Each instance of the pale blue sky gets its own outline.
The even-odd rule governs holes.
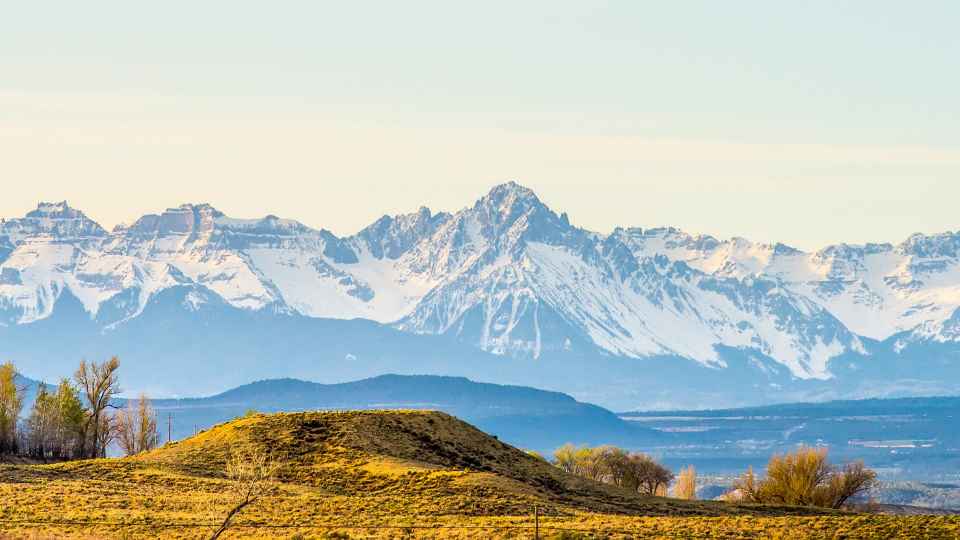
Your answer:
[[[0,216],[20,215],[41,199],[67,199],[108,226],[185,201],[209,201],[238,218],[274,213],[348,235],[385,212],[411,211],[421,204],[448,211],[468,204],[497,182],[513,179],[535,188],[545,201],[586,227],[606,232],[616,225],[674,225],[699,232],[784,241],[807,249],[838,241],[899,241],[909,234],[960,228],[956,202],[960,193],[960,32],[960,5],[955,2],[812,1],[808,2],[556,2],[162,2],[6,2],[0,24],[0,157],[3,163]]]

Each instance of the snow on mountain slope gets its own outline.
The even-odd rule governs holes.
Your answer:
[[[107,287],[105,283],[99,283],[95,274],[83,271],[75,273],[71,271],[89,259],[88,250],[96,248],[107,233],[98,225],[83,214],[64,203],[41,203],[37,209],[18,219],[0,219],[0,246],[7,246],[0,251],[3,255],[0,266],[0,325],[15,322],[30,322],[50,316],[59,293],[66,287],[77,290],[77,297],[87,301],[89,310],[95,310],[99,302],[100,291]]]
[[[560,310],[589,314],[584,318],[592,340],[605,348],[627,356],[645,356],[653,354],[675,354],[721,366],[725,365],[714,346],[718,344],[755,349],[783,363],[798,377],[828,378],[827,360],[847,350],[864,352],[859,340],[819,306],[782,288],[776,282],[759,279],[738,280],[710,276],[692,269],[682,262],[671,262],[665,259],[642,260],[641,267],[619,283],[612,281],[558,247],[534,246],[533,254],[548,281],[544,291],[565,291],[554,301]],[[572,281],[578,283],[576,290],[562,286]],[[597,291],[601,294],[583,295],[584,290]]]
[[[453,334],[493,352],[524,352],[537,357],[545,351],[566,349],[572,341],[589,341],[607,351],[624,356],[679,355],[718,367],[725,364],[715,348],[716,344],[755,349],[786,364],[797,377],[828,377],[827,360],[846,351],[863,352],[860,341],[819,305],[779,287],[775,282],[754,279],[718,278],[662,256],[632,255],[619,241],[573,227],[565,216],[557,216],[540,202],[532,192],[516,185],[500,186],[474,206],[455,215],[428,244],[437,250],[433,270],[449,277],[430,292],[398,326],[407,331]]]
[[[425,208],[403,216],[385,216],[353,236],[344,238],[272,215],[259,219],[231,219],[207,204],[179,206],[108,232],[66,203],[44,203],[21,219],[0,220],[0,324],[28,324],[50,316],[58,298],[67,290],[105,331],[138,317],[152,297],[180,285],[207,292],[192,295],[194,305],[215,297],[235,308],[327,318],[366,318],[412,333],[447,334],[493,353],[543,358],[554,352],[590,349],[624,357],[680,356],[717,368],[727,365],[721,347],[747,351],[782,363],[796,378],[830,378],[829,360],[845,353],[867,354],[859,335],[881,341],[902,333],[912,340],[955,340],[960,299],[960,234],[916,235],[900,245],[832,246],[811,254],[780,244],[757,244],[741,238],[719,240],[709,236],[693,236],[676,229],[617,229],[608,236],[580,229],[544,205],[530,189],[511,183],[497,186],[471,206],[454,213],[433,213]]]
[[[695,237],[674,229],[627,229],[614,232],[638,255],[661,254],[707,273],[739,278],[762,276],[783,281],[787,288],[822,305],[855,333],[878,341],[926,323],[945,321],[960,305],[960,233],[947,233],[933,236],[915,235],[899,246],[887,244],[869,244],[861,246],[842,244],[828,247],[815,253],[806,253],[784,245],[756,244],[740,238],[722,242],[707,236]]]

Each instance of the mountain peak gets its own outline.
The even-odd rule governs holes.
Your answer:
[[[463,215],[469,219],[477,226],[477,230],[485,239],[487,245],[514,248],[530,241],[555,245],[564,245],[578,251],[583,243],[589,241],[585,232],[572,225],[567,214],[558,214],[541,201],[533,190],[512,181],[494,187],[471,208],[467,209]]]
[[[99,237],[108,234],[101,226],[89,218],[81,211],[69,206],[65,200],[60,202],[40,202],[35,210],[29,211],[23,219],[0,220],[0,234],[6,234],[14,238],[34,236],[50,236],[60,240]]]
[[[185,203],[174,209],[168,209],[167,212],[178,210],[186,212],[188,211],[200,214],[209,215],[216,218],[219,217],[225,217],[225,214],[209,203],[204,202],[202,203]]]
[[[899,246],[899,251],[904,254],[923,258],[956,257],[960,256],[960,232],[945,232],[936,234],[928,234],[916,233],[912,235]]]
[[[474,206],[474,210],[479,210],[488,215],[495,222],[503,223],[513,221],[532,210],[536,213],[552,213],[541,201],[533,190],[515,182],[511,181],[493,187],[485,196],[478,200]]]
[[[85,219],[86,217],[82,212],[69,206],[66,200],[58,202],[39,202],[36,209],[27,213],[25,217],[30,218],[70,219]]]
[[[161,214],[147,214],[140,218],[130,227],[130,231],[140,234],[160,235],[177,234],[188,234],[196,232],[213,230],[214,220],[224,217],[224,214],[207,203],[194,204],[186,203],[174,208],[168,208]]]
[[[450,214],[442,212],[434,214],[427,206],[421,206],[416,212],[395,216],[385,215],[361,231],[355,237],[364,242],[374,257],[396,259],[414,246],[418,242],[430,236],[445,222],[450,218]]]
[[[510,181],[502,184],[495,185],[481,201],[492,201],[501,202],[518,200],[523,201],[540,203],[539,199],[533,190],[514,181]]]

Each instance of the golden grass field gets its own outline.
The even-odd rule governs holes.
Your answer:
[[[498,441],[446,414],[431,412],[362,412],[259,415],[222,424],[191,438],[139,456],[44,465],[0,465],[0,538],[207,538],[232,502],[231,484],[223,473],[230,449],[247,446],[267,449],[282,466],[266,497],[244,510],[224,538],[533,538],[534,506],[540,510],[540,538],[960,538],[960,517],[813,513],[806,509],[682,501],[641,496],[564,474],[546,463]]]

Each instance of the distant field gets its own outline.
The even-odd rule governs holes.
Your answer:
[[[681,501],[643,496],[573,477],[494,439],[451,417],[436,412],[384,412],[259,415],[218,426],[197,436],[133,458],[95,460],[46,465],[0,465],[0,528],[8,538],[208,538],[231,505],[230,482],[223,474],[225,460],[234,447],[253,446],[267,449],[284,464],[264,499],[244,510],[224,538],[532,538],[535,506],[540,513],[541,538],[635,538],[960,538],[960,516],[893,516],[814,513],[808,509]]]

